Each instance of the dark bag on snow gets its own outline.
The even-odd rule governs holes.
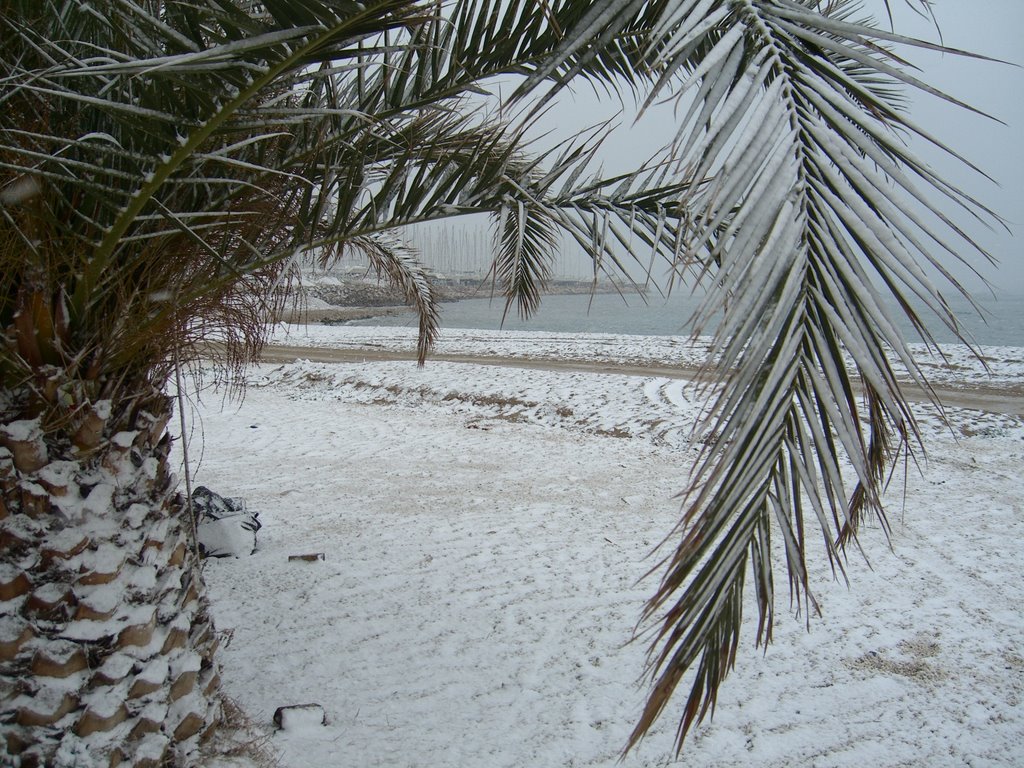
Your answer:
[[[209,557],[238,557],[252,554],[256,548],[256,533],[261,527],[258,512],[249,512],[243,499],[223,497],[203,486],[195,488],[192,495],[192,505],[196,517],[198,541],[202,555]]]

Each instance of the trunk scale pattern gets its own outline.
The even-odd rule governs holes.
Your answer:
[[[156,393],[112,419],[110,401],[97,402],[71,429],[44,432],[38,419],[19,419],[0,426],[0,766],[142,766],[187,765],[199,743],[212,734],[220,717],[215,629],[208,613],[201,572],[190,544],[190,522],[168,463],[170,400]]]

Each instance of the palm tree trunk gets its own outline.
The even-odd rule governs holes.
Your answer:
[[[19,756],[21,766],[82,765],[160,766],[179,763],[213,731],[220,716],[215,631],[208,612],[201,572],[190,542],[190,520],[168,464],[170,400],[153,391],[117,414],[111,414],[110,400],[96,403],[72,425],[43,431],[37,418],[0,423],[0,733],[3,743],[0,764]]]

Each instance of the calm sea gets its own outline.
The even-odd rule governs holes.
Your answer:
[[[579,332],[648,335],[686,335],[690,331],[687,322],[699,303],[699,298],[688,295],[675,295],[667,299],[659,296],[648,296],[646,302],[638,295],[624,297],[612,294],[593,295],[549,295],[544,297],[539,312],[527,322],[511,315],[502,323],[503,302],[499,299],[469,299],[442,305],[442,326],[450,328],[506,329],[557,332]],[[979,296],[977,300],[985,313],[983,318],[963,300],[950,302],[965,328],[982,345],[1024,347],[1024,295],[1003,294],[996,299]],[[360,321],[356,325],[415,326],[415,316],[410,313]],[[936,321],[929,324],[937,340],[944,342],[956,341],[953,334]],[[909,323],[903,323],[903,329],[909,340],[917,340]]]

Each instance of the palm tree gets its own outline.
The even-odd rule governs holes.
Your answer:
[[[581,238],[591,230],[582,217],[599,207],[638,218],[638,230],[660,242],[647,201],[616,181],[575,185],[594,147],[585,141],[561,147],[546,161],[524,153],[523,126],[512,126],[466,102],[466,93],[510,64],[472,71],[459,65],[452,28],[434,3],[386,0],[364,4],[329,2],[5,2],[0,8],[4,44],[0,163],[3,350],[0,437],[3,544],[0,596],[5,602],[1,646],[4,751],[25,765],[78,764],[89,760],[147,766],[181,761],[218,721],[216,636],[207,610],[190,515],[168,467],[168,380],[210,340],[226,342],[227,365],[237,366],[256,355],[294,255],[311,250],[329,259],[356,248],[403,290],[421,314],[421,359],[436,333],[436,311],[429,283],[413,255],[388,232],[396,225],[489,210],[503,222],[501,258],[513,298],[532,308],[544,262],[552,247],[550,211],[564,208]]]
[[[809,506],[835,559],[867,510],[880,514],[879,485],[894,445],[914,433],[913,418],[893,374],[893,359],[916,368],[880,296],[918,297],[956,326],[919,262],[934,263],[924,242],[955,255],[965,237],[915,185],[935,188],[973,215],[989,215],[907,154],[892,129],[920,132],[899,109],[898,82],[919,85],[878,42],[914,42],[850,20],[848,4],[765,0],[546,2],[466,0],[201,0],[187,4],[158,0],[3,0],[0,107],[0,321],[6,331],[0,357],[0,597],[6,604],[0,623],[0,734],[23,765],[103,761],[151,766],[180,760],[218,723],[216,637],[205,603],[188,510],[168,468],[168,379],[211,339],[226,342],[227,365],[241,366],[258,351],[294,255],[311,250],[331,259],[357,248],[420,309],[421,361],[438,331],[429,280],[391,230],[406,224],[486,211],[495,217],[496,263],[510,306],[529,314],[539,300],[560,229],[569,233],[601,264],[613,269],[654,252],[677,274],[709,285],[707,311],[726,309],[717,334],[723,387],[702,428],[712,437],[694,474],[677,546],[647,615],[665,613],[651,652],[659,677],[633,742],[648,729],[687,670],[697,667],[679,736],[708,710],[736,652],[746,563],[752,562],[763,642],[769,640],[774,608],[768,542],[773,528],[784,536],[791,587],[809,601],[802,519]],[[549,152],[532,154],[525,134],[540,103],[578,78],[647,97],[697,91],[675,146],[655,162],[621,178],[599,178],[589,171],[605,133],[582,134]],[[480,107],[479,95],[499,76],[517,77],[520,118]],[[839,472],[844,454],[858,474],[851,492]],[[898,189],[923,203],[925,211],[892,198]],[[867,411],[858,410],[853,379],[859,378]]]

